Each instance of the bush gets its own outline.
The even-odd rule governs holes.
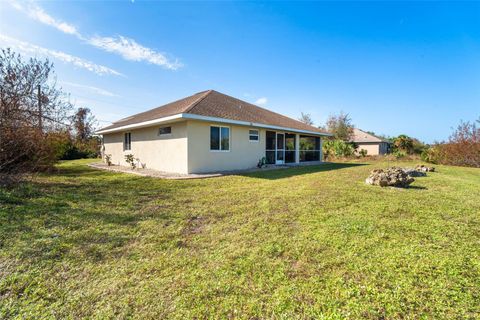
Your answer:
[[[393,156],[397,159],[403,158],[407,156],[407,153],[404,151],[396,150],[393,152]]]
[[[108,166],[111,166],[112,164],[112,160],[111,162],[112,155],[110,154],[106,154],[105,156],[105,160]]]
[[[136,169],[136,165],[135,160],[133,154],[127,154],[129,155],[125,155],[125,161],[130,165],[132,170],[135,170]]]
[[[450,137],[448,142],[438,143],[433,146],[422,153],[422,159],[430,163],[463,166],[476,167],[480,167],[480,128],[477,127],[476,123],[467,122],[461,122],[460,124]],[[480,124],[480,119],[476,121]]]
[[[368,152],[367,150],[363,149],[362,148],[359,152],[360,156],[362,157],[366,157]]]
[[[0,174],[0,184],[10,184],[21,180],[23,176],[53,168],[55,162],[64,147],[64,134],[65,122],[72,107],[70,103],[64,99],[64,93],[57,87],[54,80],[53,66],[50,62],[36,59],[23,60],[21,56],[8,49],[2,50],[0,52]]]
[[[337,139],[335,140],[327,140],[323,145],[323,153],[325,158],[327,159],[333,157],[348,157],[353,156],[355,152],[355,148],[353,144],[351,143],[346,142],[342,140]]]

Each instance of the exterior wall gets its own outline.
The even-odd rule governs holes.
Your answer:
[[[357,153],[362,149],[367,150],[367,155],[383,155],[387,153],[388,151],[388,144],[384,142],[374,142],[370,143],[357,143],[358,146]]]
[[[129,154],[133,154],[135,158],[139,158],[141,163],[145,163],[147,168],[155,169],[160,171],[180,173],[184,174],[188,173],[187,150],[188,146],[187,139],[187,121],[168,124],[163,126],[172,126],[172,133],[168,135],[158,135],[159,126],[155,126],[117,133],[104,134],[104,154],[110,154],[112,157],[112,163],[120,165],[128,165],[125,161],[125,155]],[[124,133],[131,132],[131,150],[123,150]]]
[[[194,173],[237,170],[252,168],[255,167],[260,159],[265,156],[265,129],[250,127],[223,124],[189,120],[187,125],[188,137],[188,173]],[[210,151],[210,125],[226,126],[230,128],[230,151]],[[249,142],[249,129],[259,130],[260,137],[258,142]]]
[[[158,135],[159,126],[154,126],[116,133],[104,134],[104,154],[109,154],[113,164],[126,166],[125,155],[132,154],[149,168],[161,171],[184,174],[191,173],[201,173],[247,169],[256,167],[259,160],[265,156],[265,149],[266,129],[193,120],[160,125],[172,127],[172,134],[163,136]],[[230,151],[210,151],[210,129],[211,125],[230,127]],[[131,132],[131,150],[123,151],[124,136],[126,132]],[[259,142],[249,141],[249,132],[252,128],[259,131]],[[295,155],[297,164],[299,160],[298,146],[300,134],[296,134],[297,149]]]

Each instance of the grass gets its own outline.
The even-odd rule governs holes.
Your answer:
[[[158,319],[213,318],[338,319],[429,318],[464,319],[480,317],[480,169],[437,166],[438,172],[416,180],[410,189],[383,188],[366,185],[363,180],[374,167],[386,167],[387,163],[329,164],[199,180],[163,180],[95,170],[87,167],[86,160],[61,163],[58,173],[40,176],[34,182],[13,190],[0,190],[0,318],[143,318]],[[416,163],[395,163],[412,166]]]

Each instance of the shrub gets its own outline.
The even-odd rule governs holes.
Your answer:
[[[455,131],[449,138],[448,142],[438,143],[421,154],[423,159],[428,162],[439,164],[456,165],[461,166],[480,167],[480,129],[475,122],[466,122],[462,121]],[[476,122],[480,124],[480,119],[476,121]]]
[[[105,156],[105,160],[108,166],[111,166],[112,164],[111,157],[113,156],[110,154],[106,154]]]
[[[393,153],[393,156],[397,159],[403,158],[406,157],[407,153],[403,151],[399,150],[395,150]]]
[[[134,157],[132,154],[127,154],[129,155],[125,155],[125,161],[130,165],[132,170],[135,170],[136,169],[136,165]]]
[[[348,157],[353,156],[355,152],[355,148],[353,144],[351,143],[346,142],[342,140],[337,139],[335,140],[327,140],[323,145],[323,152],[326,159],[332,157],[332,156],[337,157]]]
[[[367,150],[363,149],[362,148],[359,152],[360,156],[362,157],[366,157],[368,152]]]
[[[14,183],[23,176],[36,172],[51,169],[58,158],[58,150],[62,148],[63,134],[64,123],[72,106],[64,97],[63,92],[55,85],[53,66],[48,60],[42,61],[35,58],[23,60],[21,56],[8,49],[2,50],[0,52],[0,168],[0,180],[5,179],[5,184]]]

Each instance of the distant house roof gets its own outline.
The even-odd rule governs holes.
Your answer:
[[[223,120],[228,120],[232,123],[247,125],[289,129],[292,131],[313,133],[325,135],[329,134],[317,128],[241,100],[221,93],[213,90],[208,90],[193,95],[167,104],[120,120],[107,127],[101,129],[96,133],[100,134],[119,131],[125,129],[143,127],[159,123],[157,120],[178,118],[195,119],[210,121]]]
[[[351,141],[356,143],[381,142],[389,142],[376,136],[356,128],[354,128],[353,131],[353,137]]]

